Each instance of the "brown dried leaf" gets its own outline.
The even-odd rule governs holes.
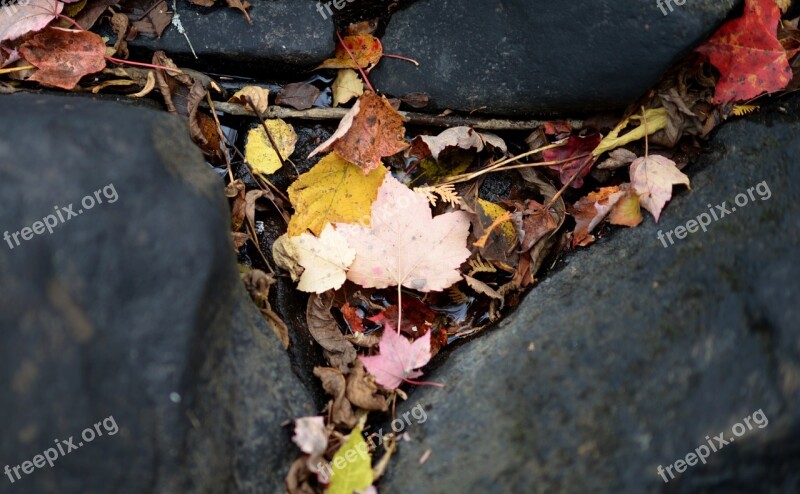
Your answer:
[[[367,374],[362,362],[360,360],[356,360],[355,366],[347,378],[347,398],[352,404],[365,410],[374,411],[388,411],[388,406],[385,397],[378,392],[378,388],[372,377]]]
[[[314,339],[320,344],[329,363],[343,372],[349,372],[348,365],[356,359],[357,355],[354,347],[342,334],[335,319],[330,310],[333,304],[334,292],[330,291],[320,295],[312,294],[309,298],[306,314],[309,331]]]
[[[320,94],[320,90],[314,85],[306,83],[290,83],[283,87],[276,97],[276,104],[283,106],[289,106],[299,110],[304,110],[312,107]]]
[[[329,409],[332,423],[351,429],[355,426],[357,421],[350,402],[346,397],[346,382],[344,374],[340,371],[334,368],[328,367],[315,367],[313,373],[319,378],[326,393],[332,397],[333,399]]]

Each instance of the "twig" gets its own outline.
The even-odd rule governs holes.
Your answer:
[[[531,130],[544,126],[545,120],[522,120],[487,118],[455,115],[441,116],[415,112],[399,111],[400,115],[404,117],[408,123],[415,125],[439,127],[450,127],[465,126],[485,130]],[[313,108],[306,110],[297,110],[276,106],[270,106],[263,117],[268,118],[294,119],[319,121],[330,120],[341,120],[347,112],[347,108]],[[215,102],[215,106],[218,110],[228,114],[237,116],[256,117],[255,113],[246,106],[236,103]],[[568,122],[574,129],[581,129],[584,124],[579,120],[569,120]]]

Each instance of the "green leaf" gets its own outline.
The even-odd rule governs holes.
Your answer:
[[[331,481],[324,494],[352,494],[356,491],[362,491],[373,484],[373,474],[371,464],[371,459],[369,455],[367,445],[362,435],[361,427],[356,427],[351,433],[348,440],[337,452],[331,462],[332,474]]]

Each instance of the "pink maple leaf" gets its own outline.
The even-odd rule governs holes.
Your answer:
[[[370,374],[374,376],[377,383],[387,389],[395,389],[404,381],[413,384],[430,384],[441,386],[435,383],[421,383],[410,380],[423,375],[422,371],[415,370],[427,364],[431,357],[430,331],[412,343],[387,324],[379,345],[379,355],[373,356],[363,356],[359,357]]]

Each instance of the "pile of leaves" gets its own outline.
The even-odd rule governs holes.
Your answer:
[[[390,432],[367,444],[363,436],[371,420],[390,417],[408,385],[447,385],[421,381],[425,365],[449,343],[478,332],[503,317],[565,252],[587,246],[617,227],[637,227],[648,213],[657,223],[676,188],[690,188],[690,178],[682,171],[712,130],[726,119],[758,110],[757,99],[776,92],[795,90],[800,84],[800,33],[797,20],[780,20],[785,0],[747,0],[742,16],[727,23],[623,115],[600,115],[582,122],[547,121],[528,135],[511,132],[494,134],[459,125],[432,133],[428,127],[409,130],[399,107],[424,108],[427,98],[419,92],[393,101],[371,86],[368,73],[386,55],[367,25],[357,25],[340,37],[334,56],[318,69],[337,72],[331,86],[333,106],[350,105],[334,132],[307,155],[317,161],[302,173],[293,171],[299,136],[290,122],[269,116],[275,103],[302,112],[318,102],[320,89],[306,83],[289,84],[275,98],[262,86],[246,86],[224,101],[260,118],[247,134],[244,151],[238,150],[220,124],[218,112],[200,108],[203,102],[213,109],[225,91],[209,76],[177,66],[161,51],[149,63],[125,61],[124,40],[143,32],[161,32],[169,23],[164,1],[104,0],[73,2],[31,0],[30,7],[12,22],[0,14],[0,74],[9,78],[0,87],[15,91],[30,85],[98,91],[130,84],[132,98],[158,90],[168,110],[185,116],[194,140],[227,177],[226,194],[230,199],[234,245],[240,254],[255,249],[259,257],[244,269],[243,281],[268,322],[288,349],[291,341],[289,329],[271,305],[270,288],[284,278],[296,282],[297,291],[307,294],[306,319],[309,332],[321,349],[327,364],[313,369],[330,400],[322,416],[296,418],[294,441],[301,452],[285,480],[290,494],[373,492],[397,446],[398,437]],[[113,46],[89,30],[100,19],[110,22],[119,37]],[[276,218],[281,232],[265,245],[264,214]],[[237,155],[251,180],[234,171]],[[248,3],[228,0],[228,4],[246,13]],[[193,0],[199,5],[212,5],[214,0]]]

